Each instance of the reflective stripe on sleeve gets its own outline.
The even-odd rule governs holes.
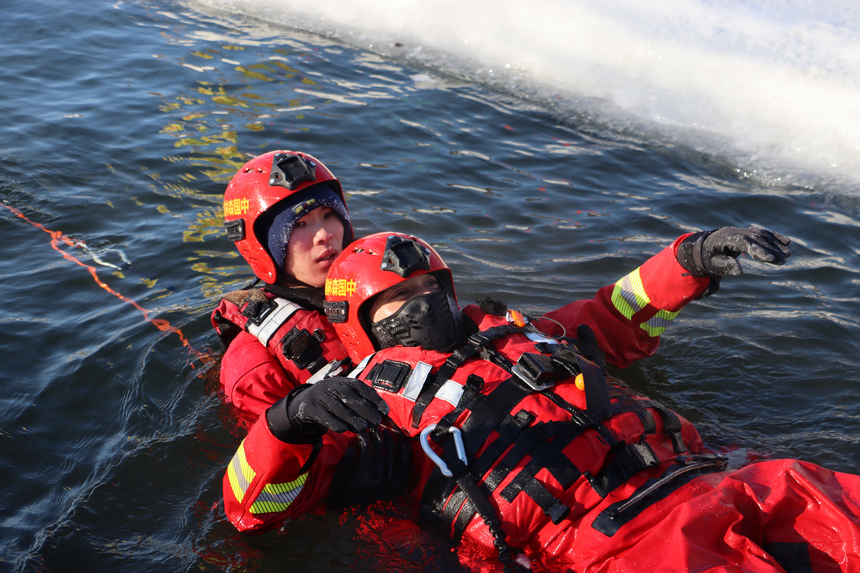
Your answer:
[[[301,492],[309,474],[307,473],[300,475],[295,481],[278,484],[267,484],[256,498],[250,509],[251,513],[255,514],[280,512],[286,510]]]
[[[244,440],[233,458],[228,468],[228,477],[234,497],[241,504],[248,487],[255,477],[255,473],[247,462],[244,449]]]
[[[642,284],[639,267],[637,269],[621,279],[615,285],[611,299],[614,307],[628,320],[632,320],[633,315],[650,305],[651,301]],[[678,315],[680,311],[659,310],[652,318],[638,325],[651,337],[659,337]]]
[[[630,320],[635,313],[641,310],[651,302],[646,293],[642,284],[638,267],[637,269],[621,279],[615,285],[611,299],[614,306],[624,317]]]
[[[648,333],[652,337],[657,337],[661,335],[675,317],[677,317],[680,311],[672,312],[664,310],[660,310],[657,314],[646,322],[639,326]]]

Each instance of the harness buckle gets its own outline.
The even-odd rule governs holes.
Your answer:
[[[512,369],[512,373],[519,378],[535,391],[541,391],[552,387],[560,376],[551,368],[550,358],[541,354],[523,353]]]
[[[429,442],[429,436],[435,429],[437,425],[433,424],[426,427],[420,434],[420,443],[424,452],[439,468],[442,474],[447,477],[453,477],[453,473],[449,469],[446,463],[431,448]],[[462,436],[460,429],[452,425],[447,432],[454,436],[454,440],[456,452],[459,459],[463,464],[467,465],[468,461]]]

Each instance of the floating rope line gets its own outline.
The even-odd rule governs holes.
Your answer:
[[[96,268],[83,262],[59,247],[63,243],[73,248],[81,248],[99,264],[120,270],[119,266],[103,261],[82,241],[72,239],[60,231],[52,231],[40,223],[33,221],[17,209],[4,203],[0,203],[18,217],[22,219],[30,225],[45,232],[51,236],[51,247],[58,252],[66,259],[88,270],[98,286],[123,301],[129,304],[142,313],[143,317],[161,331],[175,333],[191,354],[205,363],[209,361],[209,357],[193,348],[181,330],[172,326],[167,320],[151,317],[152,311],[142,307],[134,300],[116,291],[99,278]],[[123,262],[130,265],[130,262],[122,251],[117,250]]]

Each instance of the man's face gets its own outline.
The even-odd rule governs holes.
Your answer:
[[[329,269],[335,258],[340,254],[343,245],[344,225],[334,210],[329,207],[320,207],[310,212],[297,221],[291,233],[287,249],[285,267],[286,273],[300,281],[315,287],[323,287]]]
[[[396,313],[403,305],[407,301],[417,296],[432,293],[440,292],[444,289],[441,284],[433,274],[421,274],[387,289],[379,294],[374,301],[369,314],[372,323],[376,323]]]

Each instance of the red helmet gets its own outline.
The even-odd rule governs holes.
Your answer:
[[[353,232],[340,182],[322,163],[310,155],[299,152],[278,150],[261,155],[246,163],[232,178],[224,194],[224,207],[225,225],[229,239],[234,241],[240,253],[251,267],[257,277],[268,283],[276,282],[282,270],[267,246],[266,235],[270,217],[263,215],[277,204],[291,206],[290,197],[294,201],[301,201],[305,195],[295,196],[310,187],[325,183],[326,191],[335,203],[338,198],[341,204],[336,209],[344,224],[344,247],[352,240]]]
[[[424,241],[414,236],[401,233],[384,232],[371,235],[355,241],[340,254],[329,269],[325,287],[325,312],[352,359],[357,362],[381,347],[372,331],[368,313],[374,297],[382,291],[416,276],[432,273],[443,283],[450,316],[445,316],[449,325],[458,331],[462,330],[462,322],[454,291],[452,275],[449,268],[437,251]],[[421,342],[407,343],[402,340],[382,346],[397,344],[411,346]]]

